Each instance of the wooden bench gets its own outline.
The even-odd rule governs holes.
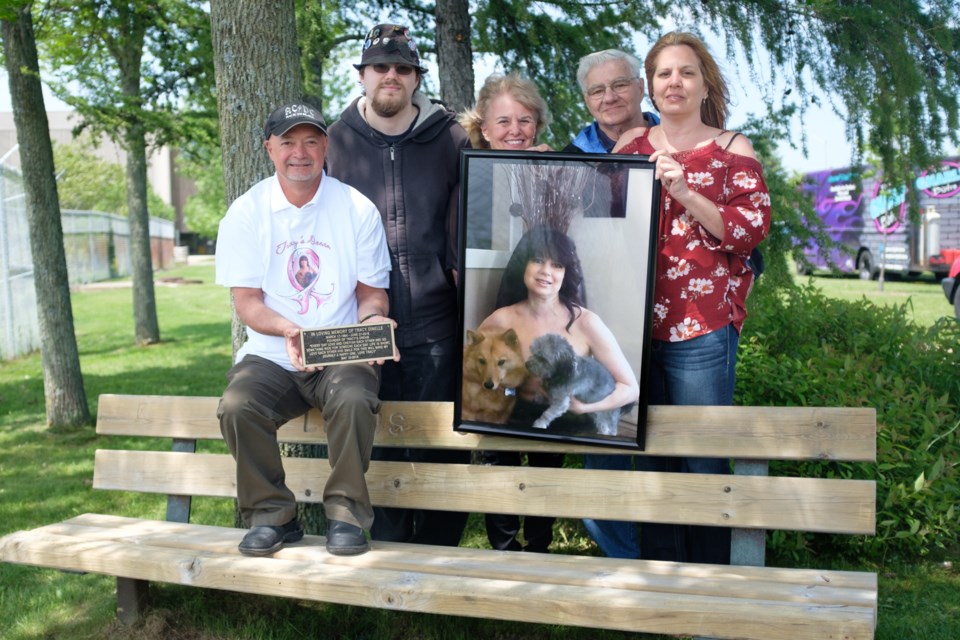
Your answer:
[[[236,551],[243,530],[189,523],[191,496],[235,497],[235,465],[229,454],[194,453],[197,440],[221,438],[215,414],[218,398],[103,395],[99,402],[97,434],[173,438],[172,451],[97,450],[93,488],[168,494],[168,522],[92,514],[0,538],[2,561],[118,576],[118,616],[127,623],[137,619],[146,603],[147,583],[151,581],[398,610],[666,634],[769,640],[874,638],[878,585],[874,573],[764,567],[764,529],[863,534],[875,532],[875,487],[872,480],[766,477],[766,461],[773,459],[875,461],[876,413],[870,408],[650,407],[647,454],[734,457],[737,475],[727,476],[444,464],[373,462],[366,477],[374,503],[385,506],[442,508],[449,510],[733,526],[734,566],[699,565],[558,554],[538,554],[372,542],[370,552],[356,557],[331,557],[319,536],[309,536],[268,558],[246,558]],[[381,446],[469,449],[631,453],[624,450],[455,433],[450,403],[384,403],[376,441]],[[286,459],[287,483],[301,502],[320,502],[329,467],[326,460]],[[321,418],[313,412],[281,428],[281,441],[325,443]]]

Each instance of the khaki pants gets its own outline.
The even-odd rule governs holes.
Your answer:
[[[283,525],[296,516],[296,497],[287,487],[276,435],[279,426],[315,407],[322,411],[328,437],[329,459],[332,471],[323,492],[324,508],[328,519],[338,520],[369,529],[373,522],[373,512],[364,476],[369,463],[380,404],[377,394],[379,387],[379,368],[364,364],[329,366],[318,372],[289,371],[259,356],[247,356],[227,373],[228,385],[220,401],[218,415],[224,439],[237,464],[237,494],[241,517],[248,526]]]

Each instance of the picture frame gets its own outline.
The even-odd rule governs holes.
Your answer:
[[[661,187],[648,156],[467,149],[461,155],[458,282],[460,355],[454,416],[456,431],[644,450],[645,444],[649,355]],[[632,387],[640,390],[625,406],[608,408],[612,398],[618,402]],[[592,405],[603,409],[591,412],[585,405]],[[570,395],[575,409],[569,410]]]

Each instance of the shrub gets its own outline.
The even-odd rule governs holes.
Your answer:
[[[857,477],[877,481],[877,532],[875,536],[834,536],[781,532],[771,535],[771,552],[796,559],[810,553],[879,561],[901,557],[918,557],[955,543],[960,535],[960,416],[960,324],[947,318],[928,330],[910,323],[906,305],[880,308],[865,299],[855,302],[827,298],[814,286],[755,292],[751,299],[751,316],[742,334],[738,363],[737,405],[872,406],[878,411],[877,465],[828,462],[786,462],[770,465],[776,474],[824,477]]]

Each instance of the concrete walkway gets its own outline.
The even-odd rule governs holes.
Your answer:
[[[114,280],[79,284],[70,286],[71,291],[81,291],[128,288],[132,287],[132,281],[128,277],[121,280]],[[174,287],[195,284],[202,284],[202,281],[177,277],[163,277],[163,271],[155,272],[154,286]],[[187,266],[210,265],[214,264],[214,255],[189,255],[187,259]]]

